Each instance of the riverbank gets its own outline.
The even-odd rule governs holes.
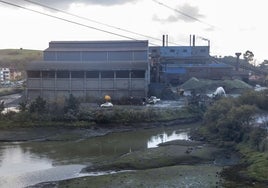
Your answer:
[[[219,175],[222,168],[222,164],[214,165],[215,158],[221,157],[223,152],[221,149],[213,147],[201,142],[185,141],[177,142],[169,142],[168,144],[155,148],[151,148],[127,153],[106,161],[99,161],[83,169],[81,176],[83,177],[55,182],[48,182],[30,186],[31,188],[58,187],[73,187],[77,188],[88,187],[137,187],[209,187],[220,187],[223,180]]]
[[[230,158],[230,155],[226,155],[223,159],[219,153],[226,154],[226,151],[222,152],[219,148],[213,148],[203,142],[185,141],[178,141],[178,140],[158,145],[161,147],[131,152],[122,156],[118,156],[110,161],[100,161],[96,160],[94,164],[89,166],[83,170],[85,177],[75,179],[39,184],[32,187],[53,187],[54,185],[58,187],[85,187],[89,184],[93,184],[96,187],[106,187],[112,185],[112,187],[120,187],[125,180],[129,178],[132,183],[129,187],[170,187],[177,184],[184,185],[196,185],[192,187],[215,187],[227,182],[227,185],[236,185],[240,183],[244,185],[243,181],[247,180],[257,185],[256,181],[252,181],[248,178],[241,179],[236,179],[237,183],[229,180],[230,174],[237,175],[238,171],[229,171],[225,168],[224,173],[221,173],[223,166],[233,165],[238,163],[237,159]],[[198,128],[201,124],[195,123],[198,119],[179,119],[171,121],[144,123],[135,123],[126,125],[106,124],[91,125],[90,127],[77,127],[73,126],[59,127],[16,127],[2,128],[0,132],[0,137],[2,142],[14,142],[18,141],[37,142],[63,141],[75,142],[79,140],[84,140],[117,132],[129,132],[144,129],[152,129],[158,127],[169,127],[182,125],[182,128],[186,124],[193,129]],[[156,184],[152,177],[160,177]],[[103,173],[107,174],[97,177],[91,177]],[[219,160],[221,164],[215,165]],[[203,169],[204,175],[201,169]]]
[[[202,142],[182,140],[177,140],[164,143],[155,148],[150,148],[126,153],[123,155],[116,156],[109,160],[97,160],[91,165],[83,169],[80,175],[83,177],[78,178],[53,182],[46,182],[29,187],[39,188],[50,187],[75,187],[75,188],[92,186],[90,187],[175,187],[180,186],[203,187],[220,187],[224,179],[220,175],[220,173],[227,160],[234,160],[232,159],[219,160],[226,152],[220,149]],[[111,129],[106,129],[103,128],[90,130],[91,134],[86,133],[86,129],[74,129],[64,130],[57,139],[63,138],[65,133],[69,132],[68,139],[74,139],[78,138],[69,135],[81,135],[81,133],[88,136],[88,138],[97,135],[95,133],[104,135],[110,133]],[[134,131],[138,129],[143,129],[154,128],[157,124],[143,124],[135,128],[129,129],[130,126],[116,130],[114,128],[113,131]],[[170,127],[174,126],[178,127],[179,121],[159,123],[157,127],[163,126]],[[200,126],[200,124],[197,123],[188,125],[186,126],[194,129]],[[55,137],[51,136],[44,141],[55,140]],[[181,128],[185,127],[185,124],[181,123]],[[220,162],[218,161],[225,161],[225,163]]]
[[[42,126],[28,126],[24,127],[18,126],[13,126],[1,127],[0,132],[0,142],[6,142],[29,141],[74,141],[80,139],[85,139],[98,136],[102,136],[110,133],[115,132],[132,131],[138,129],[146,129],[165,126],[171,126],[189,124],[196,124],[199,120],[196,118],[182,118],[171,121],[167,121],[146,123],[132,123],[127,125],[111,124],[91,124],[90,126],[86,125],[74,126],[76,125],[68,125],[62,126],[58,125]]]

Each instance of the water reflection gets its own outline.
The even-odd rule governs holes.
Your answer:
[[[160,134],[155,135],[157,136],[153,136],[148,140],[147,144],[147,148],[151,148],[158,147],[158,144],[174,140],[189,140],[189,137],[188,132],[180,132],[174,131],[170,134],[169,134],[165,132],[164,132]]]
[[[57,166],[53,166],[52,160],[41,155],[39,156],[31,152],[28,147],[23,149],[20,145],[16,144],[10,144],[6,145],[0,147],[0,152],[1,150],[0,157],[0,187],[6,187],[19,188],[31,185],[42,182],[66,179],[76,177],[78,177],[80,171],[85,165],[71,165]]]
[[[23,150],[19,145],[15,144],[16,145],[8,145],[1,147],[1,151],[0,156],[1,154],[0,167],[0,176],[8,175],[12,175],[39,170],[42,170],[52,168],[52,161],[46,158],[43,158],[32,153],[27,149]]]
[[[161,127],[153,129],[145,129],[126,132],[113,133],[103,136],[86,139],[81,139],[74,141],[57,141],[10,143],[0,143],[0,187],[10,187],[14,188],[27,186],[42,182],[73,178],[76,177],[81,176],[80,171],[84,166],[89,165],[97,161],[109,160],[115,157],[126,153],[153,147],[157,147],[157,144],[177,139],[189,139],[188,135],[189,127],[178,126],[177,129],[175,126],[171,128],[167,128]]]

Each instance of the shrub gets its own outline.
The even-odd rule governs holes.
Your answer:
[[[31,103],[29,107],[29,111],[32,113],[45,114],[43,113],[47,112],[47,105],[45,100],[39,96],[32,102]]]
[[[238,143],[242,141],[245,136],[249,130],[251,121],[256,112],[257,108],[253,105],[244,104],[240,104],[234,99],[221,99],[213,104],[206,112],[204,118],[204,125],[208,130],[211,134],[211,138],[215,139],[215,138],[219,139],[223,141],[232,141]]]
[[[77,114],[78,112],[80,103],[79,102],[72,94],[70,94],[68,99],[66,99],[65,105],[63,111],[64,109],[64,113],[68,113],[68,111],[73,112],[71,113]]]

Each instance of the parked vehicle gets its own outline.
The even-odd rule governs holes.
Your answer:
[[[113,107],[113,104],[110,102],[106,102],[102,104],[101,103],[100,107]]]
[[[151,96],[151,97],[147,99],[147,103],[150,104],[155,104],[161,100],[155,96]]]

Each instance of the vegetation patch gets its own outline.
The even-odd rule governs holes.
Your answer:
[[[259,92],[249,91],[237,98],[225,98],[217,101],[211,106],[207,110],[204,116],[203,128],[199,129],[198,136],[200,139],[208,141],[222,147],[228,147],[239,151],[244,158],[241,162],[247,167],[242,169],[244,170],[236,173],[243,175],[240,177],[246,177],[255,181],[268,182],[268,159],[268,141],[267,124],[260,125],[256,122],[255,117],[257,113],[267,112],[268,108],[268,98],[267,100],[268,90],[266,90]]]
[[[142,170],[146,169],[157,168],[167,166],[172,166],[180,164],[198,164],[210,161],[211,163],[215,156],[215,154],[220,151],[214,147],[205,146],[205,147],[196,147],[176,145],[170,145],[168,146],[160,147],[143,150],[139,151],[131,152],[112,160],[113,161],[108,161],[88,167],[83,171],[88,172],[113,170]]]
[[[59,125],[63,126],[88,127],[98,124],[100,126],[116,126],[120,125],[129,126],[137,125],[147,123],[162,122],[166,122],[180,120],[183,122],[188,120],[192,121],[196,121],[200,119],[200,111],[196,111],[189,107],[177,108],[153,108],[149,106],[131,106],[130,108],[123,105],[114,106],[113,108],[103,108],[96,106],[89,106],[85,107],[81,106],[79,101],[72,94],[63,101],[56,103],[57,102],[49,103],[40,96],[31,102],[25,101],[21,101],[19,104],[19,112],[17,113],[11,111],[0,115],[0,127],[8,127],[10,126],[15,127],[26,126],[30,127],[35,126],[55,126]],[[4,107],[0,108],[3,112]]]

